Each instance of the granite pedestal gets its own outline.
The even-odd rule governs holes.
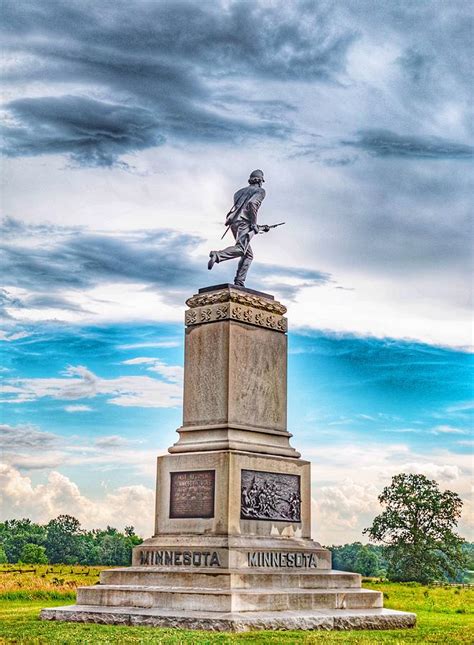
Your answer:
[[[331,553],[311,538],[311,499],[310,466],[290,444],[286,416],[287,363],[286,308],[270,295],[231,285],[220,285],[202,290],[187,301],[183,419],[178,441],[157,462],[157,482],[154,536],[134,549],[132,567],[102,571],[99,585],[78,588],[77,605],[42,610],[42,619],[235,631],[262,629],[381,629],[413,627],[416,615],[384,609],[381,592],[362,589],[360,575],[331,570]]]

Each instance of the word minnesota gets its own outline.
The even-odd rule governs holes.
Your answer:
[[[312,553],[290,552],[250,552],[247,554],[249,567],[295,568],[317,568],[317,557]]]
[[[217,552],[183,551],[182,552],[174,551],[147,551],[143,550],[140,554],[140,565],[147,565],[183,566],[206,567],[221,566],[220,558]]]

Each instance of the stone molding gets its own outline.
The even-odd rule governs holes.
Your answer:
[[[277,304],[280,310],[286,311],[286,308],[282,305],[258,298],[257,299],[265,303],[265,305],[273,305],[273,308],[260,306],[259,302],[254,306],[228,299],[229,292],[219,292],[221,293],[195,297],[188,300],[187,305],[193,303],[192,308],[185,311],[185,322],[186,326],[193,326],[213,322],[227,320],[232,320],[274,330],[283,333],[287,333],[287,319],[282,315],[276,312]],[[217,295],[226,296],[223,300],[213,304],[202,304],[198,307],[197,302],[203,303],[202,298],[209,298]],[[244,296],[245,299],[255,298],[255,296]],[[230,292],[232,296],[237,292]]]
[[[223,303],[230,302],[276,314],[283,315],[287,312],[287,308],[279,302],[253,294],[243,292],[229,288],[211,292],[194,295],[185,302],[190,308],[201,307],[218,303]]]

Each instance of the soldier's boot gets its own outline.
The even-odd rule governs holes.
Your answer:
[[[209,255],[210,258],[208,262],[208,270],[211,270],[216,262],[218,263],[219,262],[218,255],[216,251],[211,251]]]

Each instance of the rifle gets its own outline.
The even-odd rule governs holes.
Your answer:
[[[282,225],[286,223],[285,222],[281,222],[273,225],[263,225],[269,228],[267,229],[272,229]],[[250,239],[247,239],[247,241],[244,248],[244,254],[245,254],[250,243]],[[261,233],[267,232],[268,231],[258,231],[259,235]],[[240,238],[237,241],[236,239],[236,243],[238,242]]]
[[[277,227],[285,224],[285,222],[280,222],[282,223],[279,223],[271,225],[263,225],[269,229],[273,229]],[[259,233],[262,233],[267,231],[259,231]]]

